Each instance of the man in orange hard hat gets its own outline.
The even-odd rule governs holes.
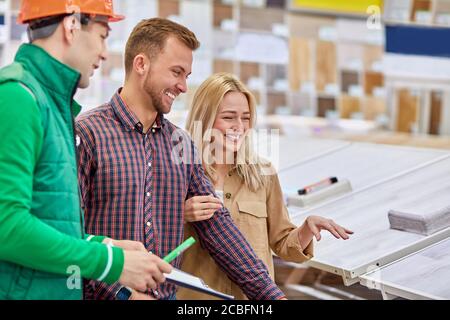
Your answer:
[[[86,88],[94,71],[106,57],[105,41],[109,32],[108,22],[120,21],[124,17],[114,14],[112,0],[23,0],[18,22],[28,24],[27,30],[30,42],[20,47],[12,64],[0,69],[0,164],[0,299],[82,299],[82,278],[103,281],[110,284],[117,282],[138,291],[145,291],[164,281],[164,273],[171,272],[171,266],[155,255],[150,255],[140,242],[112,240],[106,237],[89,235],[84,233],[84,219],[77,179],[76,147],[73,118],[81,109],[73,99],[77,88]]]

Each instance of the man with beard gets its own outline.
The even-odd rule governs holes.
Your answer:
[[[193,53],[200,45],[192,31],[166,19],[154,18],[141,21],[133,30],[127,42],[125,54],[125,82],[108,103],[80,116],[77,122],[77,129],[80,140],[80,152],[79,175],[85,207],[86,226],[88,231],[107,235],[115,239],[128,239],[142,242],[147,250],[161,257],[166,255],[184,240],[184,201],[194,196],[206,196],[214,194],[213,186],[205,175],[200,162],[191,160],[198,159],[193,142],[187,135],[179,134],[179,129],[163,116],[170,112],[173,101],[178,95],[187,91],[187,78],[191,72]],[[250,299],[282,299],[284,295],[270,278],[268,271],[234,224],[228,211],[218,203],[206,205],[205,210],[215,209],[215,215],[210,219],[193,223],[202,245],[233,281],[238,284]],[[151,297],[162,299],[175,299],[176,287],[165,282],[156,289],[143,292],[133,292],[134,296],[144,299]],[[120,286],[110,286],[92,281],[88,285],[94,299],[115,299],[115,292],[120,291]],[[181,256],[171,263],[176,267],[180,266]]]

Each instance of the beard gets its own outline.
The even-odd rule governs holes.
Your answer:
[[[149,72],[145,80],[143,88],[145,92],[149,97],[153,106],[153,107],[158,114],[167,114],[170,110],[170,106],[168,110],[164,107],[162,100],[162,94],[156,90],[155,90],[150,77],[150,72]]]

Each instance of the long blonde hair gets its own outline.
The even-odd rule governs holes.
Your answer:
[[[250,129],[255,128],[256,118],[256,106],[255,99],[253,95],[240,80],[233,75],[228,73],[215,73],[203,82],[197,90],[193,98],[186,124],[186,129],[190,134],[201,154],[203,166],[208,177],[213,181],[217,181],[217,173],[212,164],[204,160],[211,155],[204,154],[203,150],[210,150],[205,147],[211,142],[211,132],[219,110],[219,107],[225,95],[230,92],[239,92],[244,94],[247,99],[250,111]],[[247,135],[243,143],[237,152],[237,156],[235,162],[235,167],[238,174],[250,190],[255,191],[267,185],[268,179],[264,173],[264,168],[270,166],[268,162],[259,157],[254,151],[251,139],[251,135]],[[200,123],[201,132],[200,133],[198,123]]]

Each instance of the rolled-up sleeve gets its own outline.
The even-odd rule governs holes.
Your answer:
[[[211,219],[193,223],[199,238],[201,244],[209,253],[219,266],[227,275],[231,280],[238,284],[245,294],[251,299],[259,300],[268,299],[282,299],[285,295],[272,280],[263,262],[258,258],[249,244],[234,223],[227,209],[223,208],[217,211]],[[201,164],[192,164],[191,177],[187,197],[202,195],[214,194],[213,186],[205,174]],[[193,153],[197,152],[193,146]]]
[[[275,173],[271,178],[270,184],[267,190],[267,202],[268,220],[269,242],[271,248],[275,254],[284,260],[300,263],[308,260],[313,257],[313,239],[305,249],[301,247],[298,235],[298,229],[291,221],[286,207],[284,204],[282,192],[278,177]]]

